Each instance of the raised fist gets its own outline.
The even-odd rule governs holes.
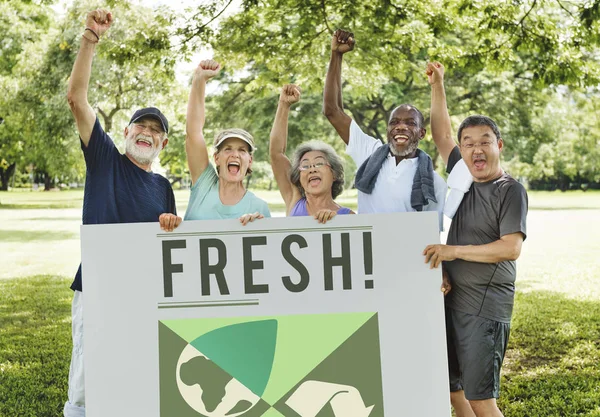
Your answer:
[[[86,19],[86,27],[92,29],[100,38],[107,31],[113,22],[113,18],[112,13],[104,9],[97,9],[88,13]]]
[[[428,62],[426,69],[426,74],[428,78],[429,85],[441,84],[443,83],[444,75],[444,67],[441,63],[437,62]]]
[[[343,54],[354,49],[355,43],[354,33],[338,29],[334,33],[332,38],[331,47],[331,51]]]
[[[281,92],[279,100],[281,102],[290,105],[299,101],[301,95],[301,91],[299,87],[293,84],[288,84],[283,86]]]
[[[202,80],[206,81],[215,76],[220,72],[221,66],[217,61],[213,60],[202,60],[199,64],[195,71],[194,79]]]

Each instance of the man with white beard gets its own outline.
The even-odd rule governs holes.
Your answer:
[[[176,214],[174,194],[168,179],[151,172],[151,164],[167,144],[168,120],[157,108],[147,107],[136,111],[124,131],[126,142],[126,154],[121,154],[101,126],[95,112],[88,102],[87,95],[95,46],[112,23],[112,14],[105,10],[96,10],[88,13],[79,51],[71,74],[67,96],[70,107],[75,119],[87,168],[83,208],[83,224],[101,224],[145,222],[157,222],[162,212]],[[72,315],[73,349],[69,377],[68,401],[64,405],[64,417],[85,416],[85,403],[83,359],[82,270],[81,264],[71,287],[74,291]]]

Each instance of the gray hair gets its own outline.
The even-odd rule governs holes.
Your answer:
[[[302,158],[307,152],[314,151],[318,151],[323,153],[332,170],[334,179],[332,186],[332,198],[334,199],[342,193],[345,180],[344,177],[344,167],[342,159],[331,146],[321,141],[314,140],[302,144],[297,147],[292,158],[292,164],[289,175],[291,183],[297,187],[300,191],[302,196],[305,197],[305,192],[300,183],[300,169],[299,169]]]

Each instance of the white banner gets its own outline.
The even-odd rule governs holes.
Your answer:
[[[310,217],[275,218],[256,221],[244,227],[236,220],[183,222],[174,233],[161,232],[157,223],[82,226],[86,416],[203,417],[267,416],[304,417],[380,417],[450,416],[443,299],[440,270],[430,270],[421,253],[427,244],[439,243],[437,212],[338,216],[323,226]]]

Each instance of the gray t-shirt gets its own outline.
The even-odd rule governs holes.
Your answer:
[[[501,177],[491,181],[482,183],[474,182],[464,197],[454,217],[449,230],[447,241],[447,245],[484,245],[498,240],[505,235],[520,232],[526,237],[526,218],[528,207],[527,193],[522,185],[505,172]],[[462,312],[506,323],[510,322],[514,300],[516,272],[516,261],[504,261],[497,263],[487,263],[471,262],[458,259],[450,262],[443,262],[452,282],[452,290],[446,298],[446,306]],[[455,146],[449,158],[447,171],[450,172],[461,157],[459,148]]]

